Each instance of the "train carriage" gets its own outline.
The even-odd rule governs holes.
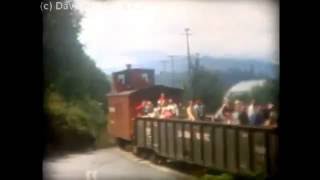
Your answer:
[[[180,89],[158,85],[154,85],[149,87],[136,90],[130,90],[117,93],[112,93],[108,94],[109,114],[109,124],[108,128],[110,134],[114,137],[121,141],[131,141],[134,134],[134,122],[137,115],[135,108],[137,106],[144,100],[150,100],[155,104],[159,95],[163,92],[164,93],[175,101],[181,101],[182,90]]]
[[[118,140],[121,144],[125,143],[126,144],[130,143],[134,134],[134,124],[135,118],[137,114],[135,107],[139,104],[144,100],[149,100],[156,104],[156,100],[162,92],[172,99],[177,102],[181,100],[182,93],[183,91],[181,89],[159,85],[154,85],[154,70],[150,69],[133,68],[132,69],[130,63],[125,70],[120,71],[112,73],[112,89],[111,93],[107,94],[107,99],[109,108],[108,119],[108,131],[110,135]]]
[[[154,74],[153,70],[141,69],[132,69],[129,65],[127,69],[113,74],[113,83],[112,92],[107,95],[109,107],[108,122],[108,131],[111,136],[117,139],[121,146],[126,145],[134,146],[134,151],[145,150],[159,157],[198,165],[209,168],[237,174],[250,174],[262,172],[270,176],[277,172],[278,140],[277,129],[273,128],[236,125],[219,124],[211,122],[192,121],[184,119],[169,119],[169,120],[150,118],[137,117],[137,113],[135,107],[144,100],[149,100],[156,104],[157,99],[162,92],[168,97],[172,98],[175,102],[181,102],[183,90],[175,88],[154,84]]]

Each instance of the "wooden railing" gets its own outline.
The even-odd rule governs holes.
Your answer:
[[[264,172],[271,175],[275,173],[277,169],[278,139],[277,128],[248,126],[242,125],[232,125],[210,122],[181,120],[179,119],[172,119],[168,120],[151,118],[136,118],[135,125],[135,142],[137,147],[150,149],[161,156],[175,160],[182,161],[233,173],[244,174],[248,174],[260,172]]]

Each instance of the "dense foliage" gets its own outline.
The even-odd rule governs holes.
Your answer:
[[[279,92],[279,84],[278,80],[267,80],[265,84],[261,86],[257,86],[255,87],[250,91],[237,95],[231,96],[230,99],[233,100],[238,99],[246,102],[250,102],[252,100],[250,99],[255,99],[258,104],[274,103],[277,107],[278,106]]]
[[[184,87],[185,91],[185,96],[184,98],[186,101],[192,99],[196,100],[197,99],[201,99],[204,103],[208,112],[214,112],[218,109],[221,104],[223,97],[225,89],[226,88],[218,76],[218,75],[205,69],[201,67],[200,67],[195,70],[194,70],[192,74],[191,79]]]
[[[76,10],[64,10],[58,11],[44,12],[43,17],[43,45],[44,85],[45,97],[44,106],[50,132],[49,136],[53,143],[59,142],[63,142],[67,139],[73,142],[81,142],[83,137],[94,139],[105,122],[104,110],[106,106],[105,101],[105,95],[109,89],[109,83],[106,76],[101,70],[96,67],[94,62],[84,53],[82,44],[78,42],[78,35],[80,31],[80,24],[81,17]]]
[[[231,68],[226,71],[218,71],[217,74],[227,87],[230,87],[235,84],[239,82],[248,80],[257,79],[266,79],[270,78],[268,75],[257,72],[256,73],[255,69],[252,67],[251,66],[249,70],[243,70],[239,69]]]

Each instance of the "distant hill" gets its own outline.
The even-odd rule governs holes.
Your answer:
[[[248,71],[252,68],[256,73],[263,74],[267,76],[273,77],[274,75],[273,65],[271,61],[267,61],[262,59],[254,59],[232,58],[219,58],[208,56],[200,57],[200,65],[204,66],[206,69],[211,70],[226,71],[230,71],[230,69],[235,69],[244,71]],[[159,73],[164,70],[164,67],[162,61],[167,60],[168,62],[166,66],[166,71],[171,72],[171,64],[168,58],[164,59],[157,57],[152,58],[152,56],[141,56],[138,64],[133,64],[133,67],[138,67],[155,69],[156,73]],[[176,56],[174,59],[174,66],[175,72],[185,72],[187,69],[187,59],[183,56]],[[109,74],[112,69],[106,69],[105,72]]]
[[[275,70],[275,65],[269,61],[262,59],[255,59],[233,58],[219,58],[208,56],[201,56],[200,59],[200,66],[204,67],[207,70],[215,72],[219,75],[222,81],[228,86],[232,85],[243,80],[274,78],[276,77]],[[177,87],[182,87],[182,82],[186,76],[187,66],[187,62],[186,57],[182,56],[175,56],[174,59],[175,81],[172,84],[171,75],[171,64],[167,56],[154,56],[150,55],[138,56],[142,59],[139,59],[140,64],[133,64],[133,67],[148,68],[155,69],[156,75],[156,83],[159,84],[169,85],[173,84]],[[169,61],[166,65],[166,71],[164,71],[164,66],[162,62],[164,60]],[[105,71],[108,75],[109,73],[115,70],[109,69]],[[161,57],[167,57],[165,59]]]

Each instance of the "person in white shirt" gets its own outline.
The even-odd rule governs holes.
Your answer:
[[[255,114],[256,104],[254,99],[253,99],[250,104],[248,108],[248,117],[250,122],[251,122],[253,117]]]
[[[178,117],[179,115],[179,109],[177,104],[172,101],[174,100],[170,99],[168,101],[168,107],[171,112],[172,112],[174,117]]]
[[[236,100],[234,104],[234,112],[232,114],[232,119],[231,124],[238,125],[240,124],[239,115],[240,115],[241,107],[241,102],[238,100]]]
[[[189,101],[189,103],[187,109],[186,108],[188,120],[195,121],[195,118],[193,110],[193,101]]]

